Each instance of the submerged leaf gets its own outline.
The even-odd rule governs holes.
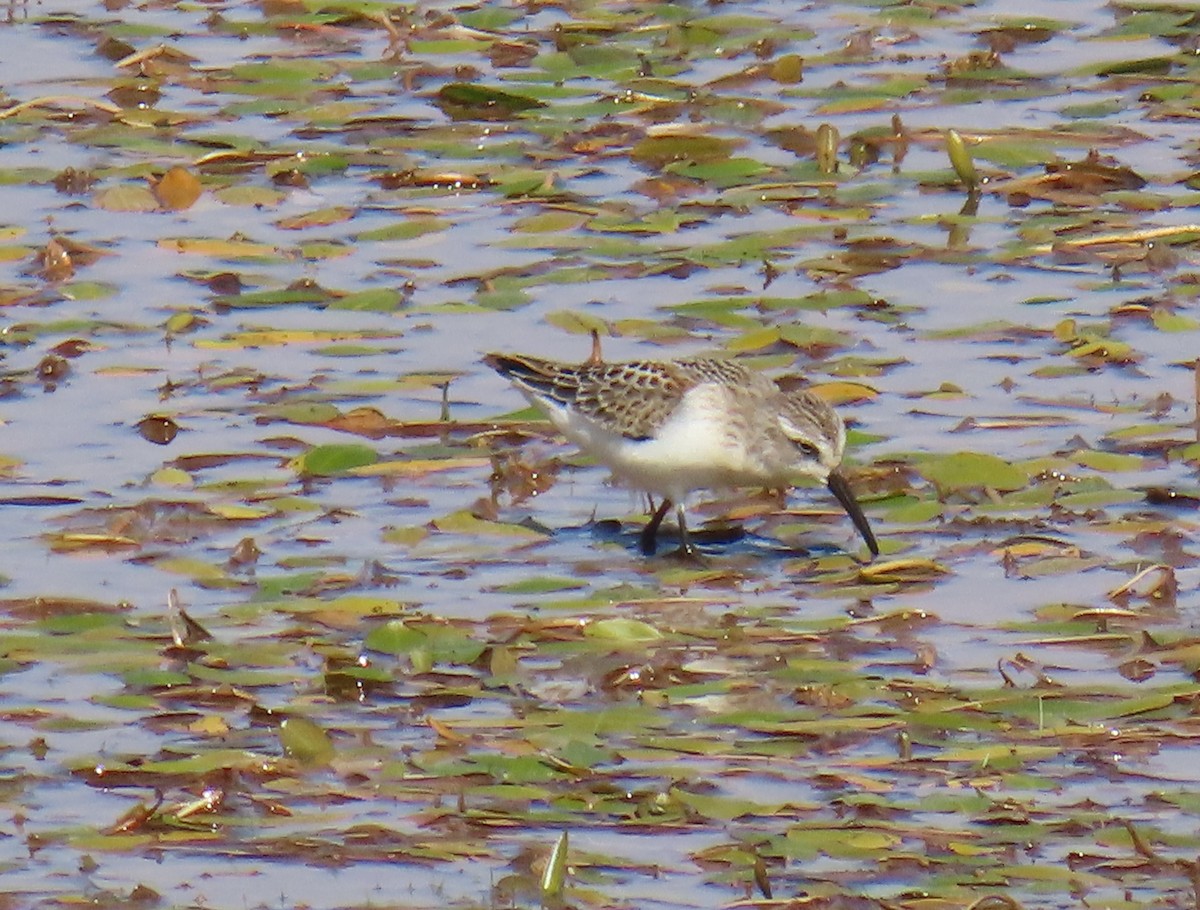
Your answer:
[[[336,750],[331,737],[318,725],[304,717],[290,717],[282,721],[279,727],[279,739],[285,755],[305,765],[326,765],[336,756]]]
[[[142,185],[123,184],[115,186],[102,188],[94,194],[93,202],[97,208],[112,212],[152,212],[157,210],[160,204],[153,191],[149,187]]]

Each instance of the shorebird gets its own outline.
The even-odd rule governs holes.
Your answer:
[[[609,468],[620,482],[663,498],[639,537],[643,554],[654,555],[659,527],[670,508],[676,507],[681,555],[697,554],[687,532],[684,505],[687,495],[695,490],[753,486],[778,489],[791,487],[798,478],[809,477],[825,483],[849,516],[873,556],[878,554],[878,543],[840,468],[845,445],[845,424],[828,403],[810,391],[783,392],[774,381],[732,360],[698,359],[604,363],[594,357],[576,366],[525,355],[492,353],[482,358],[486,364],[508,379],[542,412],[565,438]]]

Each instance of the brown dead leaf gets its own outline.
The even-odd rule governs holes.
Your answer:
[[[160,415],[150,415],[139,421],[136,426],[142,438],[157,445],[166,445],[173,441],[179,431],[179,426],[172,418]]]
[[[37,253],[36,267],[37,273],[47,281],[56,282],[67,280],[74,275],[75,270],[71,255],[60,241],[56,238],[51,238],[46,245]]]
[[[343,414],[338,415],[325,423],[328,428],[375,439],[385,438],[396,422],[386,417],[379,409],[369,407],[360,407]]]
[[[199,180],[184,167],[178,166],[170,168],[157,182],[152,183],[152,190],[161,207],[173,211],[182,211],[188,209],[198,200],[203,190]]]

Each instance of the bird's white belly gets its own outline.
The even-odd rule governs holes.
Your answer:
[[[681,502],[689,491],[769,482],[758,465],[749,456],[739,436],[731,431],[727,401],[719,390],[693,390],[652,438],[636,441],[611,431],[575,411],[564,408],[550,414],[552,421],[567,439],[608,466],[619,479],[632,486]]]

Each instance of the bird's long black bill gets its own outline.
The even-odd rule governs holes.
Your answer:
[[[873,557],[879,554],[878,544],[865,516],[852,491],[845,477],[839,472],[835,470],[829,474],[827,484],[830,491],[846,511],[852,522],[863,538]]]

